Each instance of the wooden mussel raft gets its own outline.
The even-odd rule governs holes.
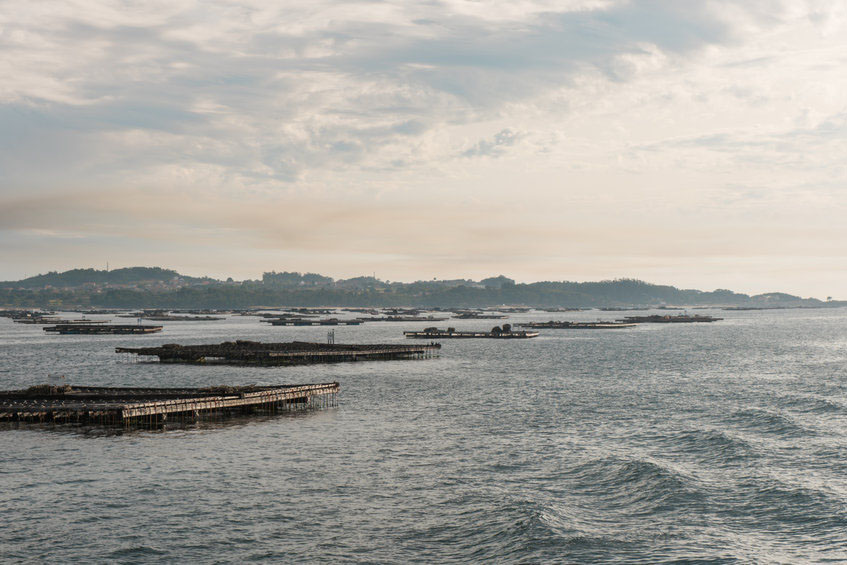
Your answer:
[[[637,323],[614,321],[577,322],[567,321],[551,321],[545,322],[533,322],[520,324],[520,327],[536,329],[619,329],[637,327]]]
[[[198,364],[211,363],[245,365],[276,366],[363,361],[370,360],[391,360],[422,359],[434,356],[440,348],[440,344],[431,344],[416,346],[389,344],[352,345],[344,344],[330,344],[302,342],[266,343],[248,341],[237,341],[206,345],[188,345],[168,344],[157,347],[129,348],[121,347],[116,348],[116,353],[158,357],[159,361],[165,363],[183,363]]]
[[[75,323],[67,324],[63,323],[52,326],[47,326],[42,329],[46,332],[67,335],[141,335],[160,332],[164,326],[155,325],[127,324],[123,325],[115,324],[87,324]]]
[[[645,316],[629,316],[617,321],[628,323],[705,323],[719,321],[723,319],[711,316],[695,314],[695,315],[682,314],[674,315],[660,315],[656,314]]]
[[[0,391],[0,422],[44,422],[98,425],[160,425],[166,422],[192,422],[202,418],[213,418],[260,412],[271,413],[336,406],[339,383],[333,382],[323,384],[194,388],[127,388],[38,385],[25,390]]]
[[[59,318],[51,311],[10,309],[0,309],[0,317],[10,318],[13,322],[23,324],[45,324],[59,321]]]
[[[201,315],[175,315],[174,313],[158,309],[156,310],[145,310],[141,312],[120,315],[117,317],[128,318],[134,318],[152,321],[175,321],[179,322],[184,321],[216,321],[225,320],[226,318],[221,316]]]
[[[163,315],[149,315],[141,316],[138,318],[150,321],[160,321],[183,322],[208,321],[216,321],[225,320],[226,317],[214,316],[173,315],[165,314]]]
[[[506,319],[509,317],[504,314],[491,314],[472,312],[457,312],[454,318],[464,320],[485,320],[502,319]]]
[[[512,331],[510,324],[503,324],[502,327],[495,326],[490,332],[481,331],[457,331],[454,327],[449,327],[445,330],[440,329],[433,327],[425,329],[421,331],[405,331],[404,334],[407,338],[430,339],[451,338],[481,338],[504,339],[518,339],[533,338],[538,336],[539,332],[519,331]]]
[[[433,322],[444,321],[448,319],[447,317],[421,316],[388,315],[390,316],[359,318],[360,322]]]
[[[345,320],[335,318],[316,320],[297,318],[292,318],[287,317],[283,318],[266,318],[261,320],[261,322],[267,322],[274,326],[328,326],[351,325],[359,325],[363,322],[357,319]]]
[[[286,312],[290,312],[302,314],[315,316],[322,315],[333,315],[333,309],[319,308],[302,307],[300,308],[289,308],[285,309]]]
[[[104,324],[109,322],[109,320],[91,320],[86,318],[76,319],[64,319],[56,317],[45,317],[41,318],[14,320],[15,323],[49,325],[47,324],[74,325],[81,325]]]

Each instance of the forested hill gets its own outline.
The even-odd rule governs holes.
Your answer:
[[[412,283],[391,283],[368,277],[339,280],[311,273],[265,273],[263,279],[238,282],[184,276],[171,269],[136,267],[109,271],[78,269],[61,273],[49,273],[11,283],[0,283],[0,307],[54,307],[66,305],[99,307],[214,308],[245,308],[259,306],[415,306],[452,308],[497,306],[503,304],[548,307],[582,307],[671,306],[728,306],[760,308],[838,306],[845,302],[828,302],[778,293],[751,296],[727,290],[702,291],[655,284],[629,279],[594,282],[543,282],[520,284],[502,276],[476,281],[459,279],[444,281],[420,281]]]
[[[46,287],[63,288],[73,288],[92,284],[99,285],[123,285],[127,286],[180,281],[184,283],[196,282],[204,280],[213,281],[213,279],[204,279],[184,276],[173,270],[156,267],[131,267],[111,270],[81,269],[75,269],[63,272],[51,272],[31,277],[18,281],[12,281],[0,282],[0,288],[12,288],[41,289]]]

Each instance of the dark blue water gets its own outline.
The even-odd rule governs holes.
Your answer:
[[[139,337],[44,336],[39,326],[21,326],[0,318],[0,388],[20,388],[62,375],[77,384],[154,386],[341,381],[340,407],[324,411],[185,428],[117,434],[94,430],[26,427],[0,430],[0,557],[4,561],[103,562],[241,561],[460,562],[814,562],[847,560],[847,311],[841,310],[718,313],[728,319],[714,324],[652,325],[617,331],[545,331],[533,341],[447,340],[438,359],[287,368],[202,367],[128,363],[112,352],[115,345],[212,342],[235,339],[325,341],[326,328],[273,328],[250,318],[191,324],[167,323],[163,334]],[[383,323],[336,329],[337,342],[402,342],[402,330],[422,325]],[[527,314],[508,320],[613,318],[615,313],[590,312],[570,315]],[[488,328],[493,321],[456,321],[457,328]]]

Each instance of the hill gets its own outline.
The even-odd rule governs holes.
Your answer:
[[[198,278],[184,276],[173,270],[156,267],[132,267],[110,270],[82,269],[75,269],[63,272],[49,272],[17,281],[0,282],[0,288],[42,289],[47,287],[60,288],[75,288],[90,285],[115,286],[146,286],[156,284],[187,284],[205,282],[217,282],[209,278]]]
[[[75,269],[61,273],[53,272],[14,282],[0,283],[0,307],[55,307],[62,306],[188,308],[246,308],[254,306],[413,306],[455,308],[496,306],[506,304],[545,307],[718,306],[757,308],[833,307],[847,305],[843,302],[828,302],[781,293],[771,293],[752,296],[723,289],[705,291],[653,284],[633,279],[621,279],[592,282],[551,281],[523,284],[501,275],[478,281],[459,279],[447,281],[387,282],[368,276],[339,280],[313,273],[267,272],[261,280],[236,282],[184,276],[173,270],[156,267],[134,267],[114,270]]]

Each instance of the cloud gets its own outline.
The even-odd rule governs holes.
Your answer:
[[[462,157],[498,156],[503,154],[507,148],[512,146],[520,139],[520,134],[507,128],[500,131],[490,140],[480,140],[472,147],[462,152]]]
[[[658,142],[632,147],[633,153],[662,154],[666,159],[675,158],[678,165],[698,159],[710,167],[720,166],[725,169],[743,170],[745,175],[753,171],[758,174],[768,173],[777,163],[784,174],[789,171],[803,176],[804,180],[793,184],[803,186],[808,190],[821,192],[834,182],[847,181],[847,168],[838,157],[847,151],[847,113],[843,111],[821,117],[816,123],[810,126],[788,128],[777,126],[764,131],[759,127],[752,131],[738,128],[701,135],[668,138]],[[704,154],[716,155],[718,159],[702,160]],[[817,183],[809,184],[810,178],[815,178]]]
[[[8,78],[0,88],[5,136],[52,145],[58,161],[34,166],[31,145],[5,144],[0,180],[4,185],[55,184],[63,175],[80,184],[112,181],[129,171],[155,182],[166,164],[182,169],[187,182],[206,182],[210,163],[222,163],[221,182],[294,182],[329,168],[340,171],[437,161],[460,149],[432,142],[433,132],[459,124],[470,124],[497,116],[506,107],[570,83],[582,73],[596,71],[612,80],[627,80],[635,70],[633,59],[657,49],[674,57],[732,39],[732,27],[709,2],[683,6],[671,1],[543,3],[533,4],[502,19],[458,2],[402,7],[366,2],[269,5],[219,0],[197,5],[190,2],[158,3],[130,8],[111,2],[86,2],[51,9],[39,4],[8,5],[3,20],[1,73]],[[63,147],[78,165],[68,170],[62,156]]]
[[[799,242],[784,242],[780,224],[811,234],[819,227],[835,242],[847,240],[834,211],[843,211],[845,59],[840,39],[847,31],[843,3],[833,0],[711,0],[683,3],[671,0],[547,0],[472,2],[461,0],[409,3],[329,1],[269,3],[258,0],[157,1],[135,4],[106,0],[20,3],[0,0],[0,213],[7,253],[27,247],[19,237],[63,238],[76,233],[103,246],[112,232],[126,251],[182,249],[187,261],[207,244],[237,263],[250,250],[281,251],[333,267],[339,260],[336,247],[351,256],[404,257],[410,271],[416,259],[461,266],[500,259],[538,273],[569,258],[587,266],[606,257],[610,277],[627,257],[682,257],[686,249],[716,258],[732,246],[722,232],[712,245],[700,227],[731,231],[739,241],[731,253],[772,255]],[[47,269],[66,256],[45,244],[37,250]],[[398,233],[426,233],[430,244],[412,246]],[[807,253],[834,245],[812,235],[805,244]],[[504,239],[504,224],[517,231]]]

